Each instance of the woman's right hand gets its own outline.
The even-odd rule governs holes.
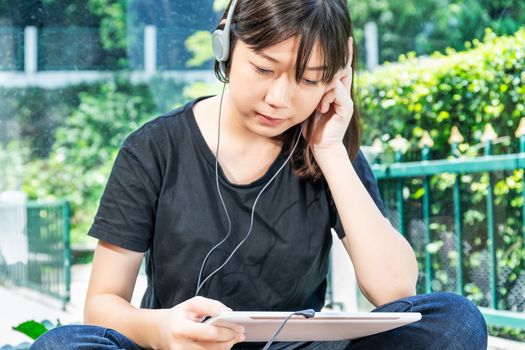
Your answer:
[[[225,350],[230,349],[235,344],[244,341],[244,327],[231,323],[221,323],[221,327],[201,322],[205,316],[214,316],[222,312],[233,311],[218,301],[198,296],[181,303],[170,309],[165,309],[160,320],[159,328],[160,332],[160,337],[157,348],[164,350],[192,350],[203,349]]]

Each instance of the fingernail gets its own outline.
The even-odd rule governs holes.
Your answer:
[[[242,335],[239,335],[238,340],[238,342],[243,342],[246,338],[244,334],[240,334]]]

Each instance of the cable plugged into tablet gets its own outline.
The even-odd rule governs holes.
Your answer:
[[[302,310],[294,312],[295,315],[299,315],[304,317],[307,318],[311,318],[315,316],[315,310],[311,309],[305,309],[307,310]]]
[[[271,345],[284,327],[286,323],[290,320],[292,316],[297,315],[302,316],[306,318],[311,318],[315,316],[315,310],[311,309],[306,309],[304,310],[298,310],[300,311],[293,312],[284,320],[275,333],[271,338],[266,344],[263,349],[264,350],[268,350]]]

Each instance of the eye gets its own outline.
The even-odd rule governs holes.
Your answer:
[[[303,80],[307,85],[316,86],[319,84],[319,81],[315,81],[307,79],[303,79]]]
[[[272,73],[272,71],[270,70],[265,69],[254,65],[254,67],[257,73],[261,75],[267,75]]]

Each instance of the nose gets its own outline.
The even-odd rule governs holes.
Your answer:
[[[269,105],[275,108],[286,108],[290,106],[292,98],[293,93],[294,85],[285,75],[281,75],[278,79],[273,80],[266,94],[265,98],[265,102]]]

